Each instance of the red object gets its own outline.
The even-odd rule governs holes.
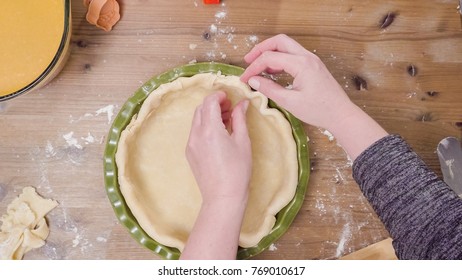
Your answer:
[[[219,4],[220,2],[220,0],[203,0],[203,3],[206,4]]]

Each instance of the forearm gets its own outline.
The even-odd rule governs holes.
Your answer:
[[[425,164],[399,136],[389,136],[379,140],[359,156],[353,164],[353,176],[360,186],[363,192],[385,225],[394,241],[393,245],[400,259],[462,259],[462,200],[442,181]]]
[[[225,199],[203,204],[193,229],[189,237],[184,250],[181,256],[182,259],[236,259],[241,225],[246,206],[246,199],[242,200],[230,199]]]
[[[335,116],[330,126],[326,128],[336,137],[338,144],[342,146],[353,161],[365,150],[374,143],[388,134],[379,124],[357,106],[352,103],[348,103],[337,111],[335,112]]]

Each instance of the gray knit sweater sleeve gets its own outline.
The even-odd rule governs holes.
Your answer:
[[[353,176],[394,240],[393,245],[398,258],[403,259],[462,259],[462,200],[440,179],[425,164],[401,137],[395,135],[391,135],[381,139],[372,145],[357,158],[353,165]]]

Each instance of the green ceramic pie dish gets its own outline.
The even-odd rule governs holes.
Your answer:
[[[116,117],[108,134],[104,155],[104,176],[106,192],[118,219],[129,231],[133,238],[146,248],[154,252],[164,259],[177,259],[181,256],[178,249],[166,246],[151,238],[140,226],[128,207],[120,190],[117,175],[117,166],[115,160],[115,156],[121,133],[130,122],[133,116],[138,113],[143,102],[149,94],[162,84],[171,82],[179,77],[189,77],[199,73],[205,73],[209,72],[240,76],[245,69],[232,65],[210,62],[190,64],[178,67],[150,79],[134,93],[123,106]],[[296,118],[270,100],[269,107],[276,108],[281,111],[290,123],[297,148],[299,169],[298,174],[299,180],[295,196],[276,216],[276,222],[270,233],[261,240],[256,246],[248,248],[239,248],[237,259],[247,259],[261,253],[277,240],[286,232],[302,205],[304,198],[309,177],[310,169],[307,139],[301,122]]]

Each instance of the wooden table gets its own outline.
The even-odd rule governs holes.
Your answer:
[[[401,134],[432,169],[440,173],[435,151],[437,143],[446,136],[461,137],[462,121],[462,97],[460,84],[462,73],[462,34],[456,1],[441,1],[289,0],[222,1],[222,5],[203,5],[201,0],[150,1],[134,0],[121,0],[122,18],[112,32],[106,33],[85,22],[82,1],[76,0],[72,3],[73,25],[71,56],[61,74],[41,90],[0,104],[0,213],[4,213],[6,206],[24,186],[33,185],[43,196],[57,199],[61,205],[48,215],[51,233],[45,246],[26,255],[27,259],[158,259],[156,255],[140,246],[118,222],[105,193],[102,158],[106,137],[113,119],[122,105],[144,81],[173,67],[195,61],[218,61],[245,67],[243,57],[255,43],[279,33],[290,35],[321,58],[352,99],[391,133]],[[388,234],[351,176],[351,162],[343,150],[325,130],[305,125],[309,138],[312,171],[304,204],[292,226],[284,236],[255,259],[335,259],[386,238]],[[64,138],[78,141],[72,144]]]

